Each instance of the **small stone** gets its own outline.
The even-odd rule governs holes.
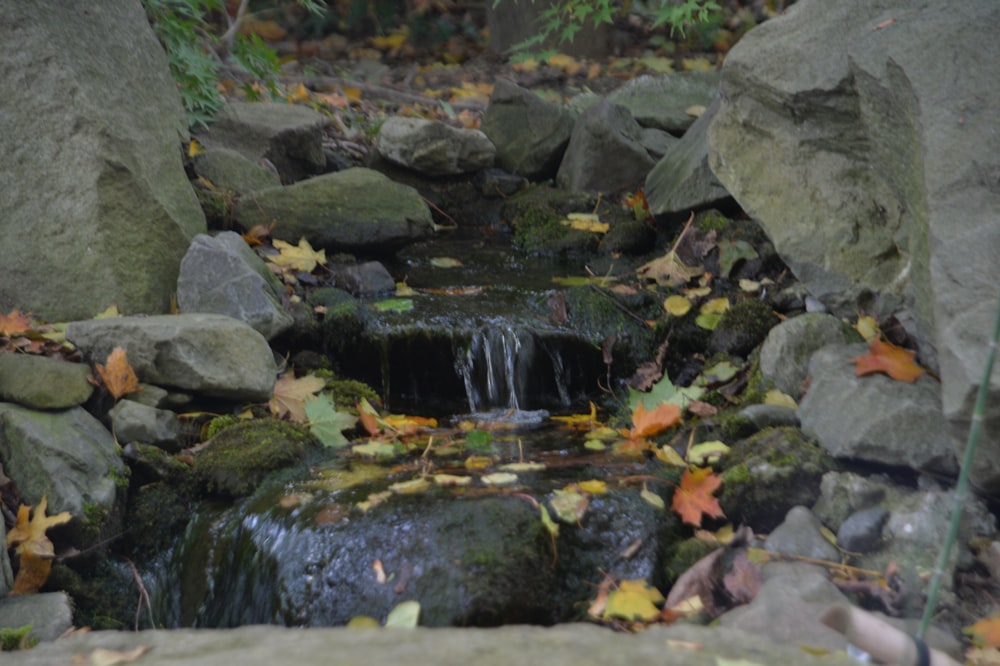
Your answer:
[[[882,530],[889,518],[889,512],[883,508],[875,507],[856,511],[843,523],[837,533],[837,542],[839,547],[847,551],[855,553],[866,553],[876,549],[882,540]]]
[[[840,554],[836,547],[825,538],[821,531],[822,525],[817,517],[806,507],[796,506],[789,511],[784,522],[772,531],[765,542],[765,550],[790,555],[797,555],[817,559],[839,562]]]

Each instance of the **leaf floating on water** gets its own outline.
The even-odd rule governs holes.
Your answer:
[[[371,304],[372,309],[382,312],[406,312],[412,310],[414,306],[412,299],[406,298],[394,298],[380,301]]]
[[[649,490],[644,486],[640,494],[641,498],[649,504],[659,509],[663,510],[667,509],[665,503],[661,496]]]
[[[371,440],[367,443],[353,446],[351,450],[355,454],[380,458],[391,458],[396,454],[396,450],[395,446],[387,442],[376,440]]]
[[[585,480],[579,482],[575,485],[585,492],[594,495],[603,494],[607,492],[607,482],[600,480]]]
[[[584,516],[589,506],[589,499],[583,494],[570,489],[558,489],[554,490],[554,496],[549,503],[557,519],[565,523],[573,525],[578,524]]]
[[[729,451],[729,447],[719,440],[713,440],[700,443],[691,447],[687,453],[687,461],[692,464],[700,466],[712,464],[718,460]]]
[[[447,474],[437,474],[432,477],[434,481],[437,485],[446,487],[455,486],[467,486],[473,481],[473,477]]]
[[[434,257],[429,260],[431,265],[438,268],[451,268],[462,267],[463,263],[459,259],[448,257]]]
[[[546,465],[544,463],[536,462],[520,462],[516,463],[510,463],[499,466],[499,470],[518,473],[525,472],[542,471],[546,469]]]
[[[391,485],[388,488],[393,492],[399,494],[416,494],[421,493],[429,489],[432,485],[430,481],[423,477],[419,477],[408,481],[398,482]]]
[[[484,484],[493,486],[510,485],[516,483],[518,479],[517,474],[506,472],[498,472],[485,475],[480,479]]]

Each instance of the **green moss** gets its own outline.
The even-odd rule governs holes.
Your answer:
[[[129,487],[131,478],[131,471],[129,467],[124,467],[120,469],[121,470],[112,468],[109,472],[109,476],[114,482],[120,494],[127,491]]]
[[[720,234],[729,230],[733,227],[734,222],[717,210],[711,209],[698,215],[693,223],[695,227],[704,232],[715,231]]]
[[[79,570],[72,568],[66,564],[54,564],[45,590],[58,589],[66,591],[74,601],[74,623],[80,626],[89,626],[96,630],[121,630],[133,627],[136,598],[135,582],[130,569],[123,563],[114,563],[110,560],[102,558],[95,561],[74,564]]]
[[[571,288],[565,292],[569,324],[600,346],[609,336],[614,335],[612,370],[617,376],[630,376],[639,364],[656,356],[656,347],[668,333],[666,328],[651,329],[640,322],[656,319],[662,310],[654,292],[643,291],[631,296],[623,296],[585,286]]]
[[[256,419],[231,426],[221,431],[195,459],[194,474],[209,492],[236,497],[247,495],[272,471],[291,465],[303,458],[307,446],[314,441],[306,429],[288,422],[265,418]]]
[[[664,574],[667,581],[673,582],[693,565],[717,547],[702,540],[694,538],[688,538],[678,544],[672,556],[665,566]]]
[[[226,428],[239,423],[239,419],[232,415],[223,415],[212,419],[209,423],[206,430],[206,440],[212,439],[214,437],[221,431]]]
[[[10,651],[30,649],[38,643],[38,639],[30,635],[33,628],[32,625],[25,625],[21,627],[11,628],[0,628],[0,650],[5,652]]]
[[[187,524],[190,516],[189,498],[195,495],[191,480],[176,482],[157,482],[141,486],[131,496],[126,515],[126,523],[128,530],[125,536],[126,547],[136,556],[142,558],[150,558],[168,549]]]
[[[342,408],[354,408],[363,397],[373,404],[377,403],[380,399],[378,393],[368,385],[362,382],[354,380],[335,379],[328,382],[327,389],[330,390],[334,404]]]
[[[765,339],[770,329],[779,323],[779,319],[770,306],[760,300],[749,298],[737,302],[723,314],[709,341],[709,349],[714,352],[722,352],[742,356],[746,356]]]

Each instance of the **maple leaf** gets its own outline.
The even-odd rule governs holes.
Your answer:
[[[964,628],[963,633],[968,634],[974,643],[981,646],[1000,648],[1000,617],[994,617],[980,620],[970,626]]]
[[[311,374],[298,379],[291,374],[286,374],[275,382],[272,397],[268,404],[272,413],[280,418],[286,416],[294,422],[303,423],[307,421],[307,416],[305,410],[305,403],[308,398],[313,398],[314,394],[325,387],[327,381]]]
[[[21,313],[16,309],[7,314],[0,313],[0,335],[11,337],[27,332],[31,327],[31,318],[26,314]]]
[[[273,240],[273,246],[280,251],[279,255],[267,257],[271,262],[283,268],[309,273],[315,269],[317,264],[322,265],[326,264],[325,250],[315,251],[307,240],[303,238],[299,242],[297,246],[278,240]]]
[[[15,525],[7,534],[7,549],[15,547],[15,554],[20,555],[19,568],[11,594],[24,594],[37,592],[48,578],[54,556],[54,548],[52,543],[44,533],[50,527],[68,522],[73,518],[67,511],[53,516],[46,516],[47,497],[43,496],[35,509],[33,516],[29,522],[30,505],[20,505]]]
[[[641,580],[624,580],[608,596],[603,615],[604,618],[616,618],[628,621],[651,621],[658,617],[660,612],[656,605],[665,601],[661,592],[657,589],[648,585],[645,581]]]
[[[633,426],[629,434],[629,439],[639,439],[654,436],[680,422],[680,408],[677,404],[667,403],[661,404],[651,411],[647,411],[645,405],[638,401],[632,415]]]
[[[342,411],[337,411],[330,395],[322,394],[314,398],[307,399],[304,404],[304,411],[308,419],[310,431],[324,446],[331,448],[341,448],[350,443],[341,432],[354,427],[357,421],[357,417]]]
[[[716,498],[712,497],[712,493],[720,486],[722,481],[721,477],[713,475],[710,468],[687,468],[683,474],[679,486],[675,491],[672,502],[672,507],[681,517],[683,522],[696,526],[700,526],[704,514],[716,518],[725,516]]]
[[[671,250],[664,256],[653,260],[638,268],[636,272],[639,277],[656,281],[661,286],[677,287],[685,284],[695,277],[699,277],[705,272],[703,268],[688,266],[678,257],[675,251]]]
[[[881,372],[886,374],[894,380],[913,383],[926,371],[914,362],[915,352],[897,346],[874,337],[869,344],[869,350],[868,354],[854,358],[856,377]]]
[[[136,373],[128,361],[126,350],[121,347],[115,347],[107,358],[105,365],[95,364],[97,372],[108,391],[116,400],[127,394],[142,391]]]

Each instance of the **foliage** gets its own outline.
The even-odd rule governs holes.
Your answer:
[[[228,4],[220,0],[143,0],[143,4],[154,31],[167,52],[170,71],[178,86],[190,126],[206,125],[223,104],[219,88],[221,70],[228,64],[235,65],[250,76],[241,87],[248,99],[259,99],[261,86],[273,97],[281,93],[277,82],[278,62],[275,52],[264,44],[258,36],[240,34],[239,30],[246,14],[247,0],[241,1],[235,17],[227,13]],[[316,0],[296,0],[299,5],[314,15],[321,15],[326,9]],[[210,20],[212,16],[223,16],[227,29],[220,35]]]
[[[514,46],[514,50],[521,53],[536,51],[555,39],[560,43],[573,42],[576,33],[589,22],[596,26],[614,24],[616,16],[621,13],[614,0],[553,0],[552,5],[540,13],[538,30],[535,35]],[[684,36],[687,26],[708,21],[713,14],[722,10],[714,0],[683,0],[679,2],[660,0],[653,3],[652,27],[670,26],[671,36],[675,31]],[[493,6],[497,8],[504,0],[493,0]]]
[[[135,372],[127,359],[127,354],[125,349],[121,347],[115,347],[108,357],[105,365],[95,364],[96,371],[110,394],[116,401],[127,394],[137,392],[142,390]]]
[[[19,568],[10,594],[27,594],[37,592],[48,578],[54,557],[54,546],[44,533],[51,527],[69,522],[72,517],[67,511],[53,516],[46,516],[47,499],[44,495],[33,512],[33,516],[29,519],[30,505],[21,505],[18,510],[16,523],[7,534],[6,547],[14,549],[15,554],[19,556]]]

